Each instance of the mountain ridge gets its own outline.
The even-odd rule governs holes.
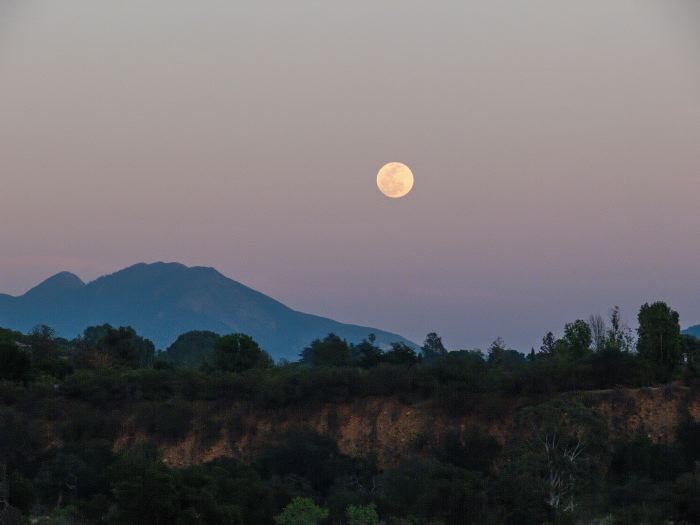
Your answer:
[[[0,295],[0,326],[26,332],[38,324],[46,324],[54,328],[61,337],[72,338],[77,336],[88,326],[107,323],[117,326],[132,326],[142,335],[152,340],[159,348],[164,349],[183,333],[193,330],[209,330],[222,334],[240,331],[253,336],[274,358],[296,359],[300,351],[311,341],[333,332],[351,342],[357,342],[373,332],[379,344],[387,346],[392,342],[403,342],[415,348],[414,343],[397,334],[374,328],[343,323],[327,318],[295,310],[275,299],[225,276],[214,268],[201,266],[188,267],[180,263],[157,262],[136,264],[86,283],[70,272],[60,272],[43,281],[21,296]]]
[[[700,325],[695,325],[687,328],[682,331],[682,333],[686,335],[690,335],[700,339]]]

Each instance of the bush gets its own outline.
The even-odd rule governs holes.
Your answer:
[[[376,505],[373,503],[363,506],[349,505],[346,512],[348,525],[378,525],[379,521],[379,517],[376,511]]]
[[[316,525],[322,520],[328,517],[328,511],[316,505],[312,499],[299,497],[293,500],[281,513],[273,518],[278,525]]]

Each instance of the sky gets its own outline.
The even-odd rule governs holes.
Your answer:
[[[620,305],[630,325],[643,302],[664,299],[680,312],[684,326],[700,323],[700,35],[700,8],[695,0],[355,0],[351,2],[190,0],[2,0],[0,7],[0,292],[19,294],[54,273],[68,269],[87,281],[137,262],[172,261],[212,267],[299,310],[394,331],[420,342],[428,331],[438,331],[450,348],[485,347],[498,336],[525,352],[548,331],[561,332],[564,323]],[[381,196],[374,181],[379,167],[394,160],[408,164],[415,175],[415,189],[402,200]]]

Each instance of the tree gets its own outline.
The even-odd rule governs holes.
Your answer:
[[[588,322],[591,331],[593,343],[593,347],[596,352],[602,351],[605,347],[608,329],[605,319],[600,314],[590,315]]]
[[[508,443],[509,457],[500,478],[514,482],[511,488],[528,494],[528,499],[535,493],[537,501],[543,501],[554,516],[569,515],[573,514],[586,487],[598,480],[607,466],[609,444],[604,420],[598,413],[582,404],[568,400],[557,400],[526,408],[517,413],[513,436],[518,436]],[[534,506],[530,512],[538,512]],[[515,502],[518,494],[513,494]]]
[[[584,320],[577,320],[572,323],[565,324],[563,340],[569,355],[575,359],[579,359],[585,356],[590,350],[593,339],[591,327]]]
[[[163,357],[168,361],[176,365],[189,368],[198,368],[206,362],[212,365],[215,361],[215,347],[220,338],[219,334],[209,331],[190,331],[179,336],[175,342],[168,347]]]
[[[624,324],[621,318],[620,308],[616,305],[612,310],[610,317],[610,325],[607,332],[606,343],[606,347],[609,349],[616,350],[622,352],[628,352],[632,350],[633,342],[633,337],[630,328]]]
[[[25,339],[31,348],[31,355],[33,367],[39,376],[43,374],[56,377],[62,379],[72,372],[72,367],[69,361],[65,359],[66,355],[64,351],[67,341],[58,338],[55,331],[50,327],[46,325],[36,325]]]
[[[44,362],[54,357],[58,348],[55,330],[46,325],[36,325],[31,331],[28,338],[34,358],[35,362]]]
[[[328,510],[317,506],[311,498],[301,497],[297,497],[292,500],[284,509],[282,513],[274,517],[274,521],[279,525],[315,525],[328,517]]]
[[[83,333],[82,340],[87,347],[92,348],[97,348],[102,340],[114,329],[109,323],[97,326],[91,326],[86,328]]]
[[[381,349],[375,346],[376,337],[372,333],[365,340],[364,338],[360,344],[350,346],[353,360],[354,363],[363,368],[370,368],[376,366],[381,362],[382,354]]]
[[[132,327],[122,327],[115,329],[108,325],[95,328],[94,332],[90,327],[85,332],[85,341],[100,336],[96,344],[97,350],[108,355],[114,362],[130,368],[139,368],[151,366],[155,356],[155,347],[151,341],[139,336]]]
[[[373,502],[368,505],[363,506],[361,505],[349,505],[346,511],[347,521],[348,525],[379,525],[379,517],[376,511],[376,506]]]
[[[413,365],[419,362],[419,358],[415,351],[405,344],[403,343],[392,343],[389,351],[384,353],[383,360],[387,363],[397,365],[406,365],[408,366]]]
[[[679,314],[663,302],[656,302],[652,304],[645,304],[641,307],[638,318],[639,322],[637,349],[640,357],[656,364],[663,371],[664,378],[677,367],[680,361],[683,349],[679,319]]]
[[[315,366],[350,366],[352,363],[352,352],[347,342],[336,335],[332,333],[322,340],[316,339],[307,347],[301,352],[301,362],[308,365]]]
[[[552,332],[548,332],[543,338],[542,344],[540,349],[543,354],[548,357],[554,357],[556,353],[557,344],[557,340]]]
[[[155,347],[151,341],[139,336],[133,328],[129,327],[114,328],[108,324],[88,327],[83,334],[75,343],[84,361],[102,361],[102,364],[116,364],[132,368],[147,367],[152,365],[155,357]]]
[[[489,365],[502,369],[512,369],[522,364],[526,358],[519,352],[513,349],[509,349],[502,338],[497,338],[491,345],[488,350],[489,355],[488,360]]]
[[[422,348],[422,354],[423,358],[426,362],[443,357],[447,354],[447,351],[443,344],[442,339],[434,332],[432,332],[427,335]]]
[[[272,360],[268,354],[262,350],[256,342],[249,336],[245,334],[237,333],[221,337],[217,342],[215,348],[215,354],[216,364],[221,370],[238,373],[255,368],[267,368],[273,365]]]

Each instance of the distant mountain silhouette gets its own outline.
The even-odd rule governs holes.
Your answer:
[[[695,325],[683,330],[682,334],[690,335],[700,339],[700,325]]]
[[[333,320],[296,311],[273,299],[224,276],[213,268],[189,267],[176,263],[141,263],[86,284],[73,274],[62,272],[48,279],[21,296],[0,295],[0,326],[26,332],[38,324],[46,324],[54,328],[60,336],[71,338],[76,337],[88,326],[108,323],[114,326],[131,326],[144,336],[152,340],[158,348],[165,349],[181,334],[193,330],[209,330],[222,334],[241,332],[251,335],[275,358],[297,359],[299,352],[311,341],[333,332],[351,342],[358,342],[372,332],[381,346],[397,341],[416,346],[401,336],[373,328],[340,323]]]

